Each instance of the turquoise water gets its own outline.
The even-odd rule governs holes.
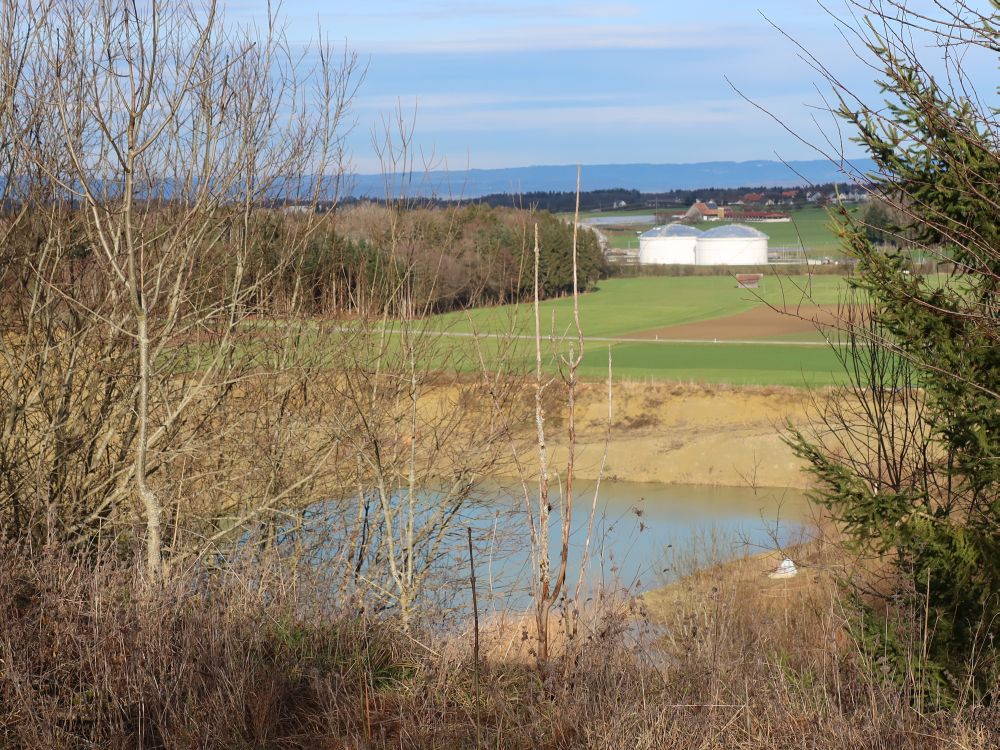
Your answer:
[[[810,525],[812,508],[801,491],[615,482],[603,482],[598,495],[583,578],[583,590],[592,593],[601,588],[625,588],[636,593],[654,588],[690,571],[694,565],[711,563],[768,550],[800,540]],[[483,593],[505,600],[520,600],[528,591],[533,563],[523,489],[519,483],[497,483],[484,488],[479,504],[467,511],[455,532],[456,542],[469,526],[473,529],[478,586]],[[594,502],[594,482],[580,482],[576,484],[569,548],[568,583],[575,589],[583,561]],[[555,483],[549,497],[553,506],[549,536],[554,566],[557,562],[560,543],[561,519],[558,512],[558,487]],[[532,513],[537,524],[537,487],[530,486]],[[466,547],[463,575],[468,576],[468,551]],[[461,551],[451,560],[460,571]]]
[[[578,482],[574,489],[574,506],[568,550],[567,591],[573,597],[579,584],[582,599],[612,590],[636,594],[661,586],[700,567],[740,556],[779,548],[801,540],[811,527],[812,507],[801,491],[604,481],[596,497],[594,482]],[[530,603],[531,574],[537,564],[529,528],[529,515],[538,532],[537,484],[525,488],[515,480],[482,482],[462,508],[451,516],[444,543],[429,553],[427,546],[418,550],[422,565],[431,555],[434,571],[423,594],[465,609],[471,598],[468,530],[472,529],[473,555],[481,611],[521,609]],[[317,564],[341,554],[342,534],[331,533],[339,524],[326,525],[328,514],[336,515],[346,504],[341,500],[314,507],[304,545],[315,551]],[[551,512],[549,533],[552,567],[558,567],[561,542],[560,483],[553,479],[550,494]],[[426,489],[418,497],[415,529],[435,515],[435,492]],[[372,520],[379,518],[377,500],[372,496]],[[401,520],[396,536],[397,554],[403,529]],[[403,502],[406,494],[399,494],[391,502]],[[348,499],[346,507],[354,507],[355,499]],[[289,545],[296,544],[295,536],[289,536]],[[379,569],[385,562],[373,561]]]

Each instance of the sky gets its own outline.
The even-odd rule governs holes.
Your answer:
[[[669,163],[728,160],[821,158],[799,136],[812,144],[842,138],[823,102],[830,88],[803,59],[796,41],[864,96],[876,98],[871,71],[853,54],[830,12],[846,18],[845,0],[829,0],[825,9],[813,0],[715,0],[711,3],[670,0],[489,0],[481,3],[450,0],[286,0],[279,12],[291,42],[304,44],[321,30],[332,42],[355,51],[368,70],[354,102],[350,147],[355,170],[377,173],[380,166],[371,143],[399,106],[412,127],[417,166],[450,170],[560,164]],[[245,21],[265,18],[267,0],[231,0],[226,4],[229,17]],[[849,156],[860,152],[848,142]]]

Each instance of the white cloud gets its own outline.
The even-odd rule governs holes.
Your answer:
[[[550,107],[567,105],[619,101],[621,96],[613,94],[562,94],[528,95],[480,92],[458,93],[436,93],[424,94],[412,92],[398,95],[360,96],[354,102],[355,110],[372,110],[385,111],[394,110],[398,104],[406,112],[412,112],[416,107],[418,119],[423,112],[435,110],[449,110],[475,108],[499,108],[527,104]]]
[[[580,2],[519,3],[509,2],[470,3],[466,0],[454,2],[414,3],[409,0],[403,3],[382,3],[377,11],[360,8],[338,12],[337,17],[347,19],[359,19],[372,20],[384,23],[388,20],[436,20],[461,21],[467,19],[495,18],[509,20],[513,18],[534,19],[544,18],[581,19],[613,19],[640,16],[644,10],[639,4],[620,2],[616,3]]]
[[[748,36],[744,30],[734,27],[716,27],[705,25],[657,24],[575,25],[553,23],[471,30],[460,32],[441,32],[436,36],[412,34],[395,38],[355,39],[351,45],[364,52],[390,54],[534,52],[577,50],[620,49],[729,49],[748,46]]]
[[[681,106],[673,104],[594,106],[576,106],[549,108],[541,107],[528,107],[497,110],[448,111],[426,113],[423,117],[417,116],[420,130],[445,132],[450,131],[544,130],[569,132],[575,128],[595,129],[620,127],[627,130],[680,125],[693,127],[712,124],[736,124],[746,119],[746,108],[730,101],[729,107]]]

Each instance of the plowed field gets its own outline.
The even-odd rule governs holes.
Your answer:
[[[773,340],[790,338],[807,339],[809,334],[814,334],[820,341],[822,329],[832,327],[842,313],[836,305],[813,305],[789,308],[785,311],[761,305],[750,310],[729,316],[642,331],[627,335],[627,338],[689,341],[693,340],[724,341],[749,340]]]

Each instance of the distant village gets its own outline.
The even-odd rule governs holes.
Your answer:
[[[787,222],[791,220],[790,214],[783,212],[781,208],[796,208],[810,205],[822,206],[835,202],[843,204],[855,204],[867,202],[869,198],[867,193],[857,189],[845,192],[835,191],[825,192],[821,190],[787,189],[769,193],[763,192],[748,192],[737,199],[721,204],[715,200],[704,201],[697,198],[686,211],[656,211],[656,223],[682,222],[692,224],[724,220],[731,221],[764,223],[773,222]],[[628,206],[622,205],[614,208],[622,209]]]

